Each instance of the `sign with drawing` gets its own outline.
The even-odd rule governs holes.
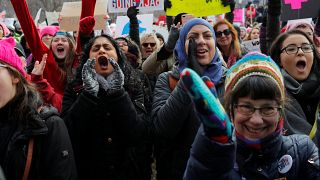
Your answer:
[[[151,33],[152,31],[153,18],[153,14],[145,14],[141,15],[137,15],[139,26],[139,33]],[[129,35],[130,25],[129,18],[126,16],[118,16],[116,22],[117,26],[116,27],[116,35],[117,37],[121,36],[125,36]]]
[[[301,19],[306,18],[317,17],[320,6],[320,0],[282,0],[282,7],[281,20],[284,21],[296,19]]]

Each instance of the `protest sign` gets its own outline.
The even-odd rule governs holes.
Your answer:
[[[168,31],[166,27],[153,25],[152,28],[154,33],[158,33],[162,35],[163,36],[165,41],[167,41],[169,35]]]
[[[5,18],[3,22],[7,27],[14,27],[14,20],[15,22],[14,18]]]
[[[152,32],[153,16],[153,14],[145,14],[141,15],[137,15],[139,26],[139,33],[148,33]],[[116,35],[117,37],[121,36],[125,36],[129,35],[130,24],[129,19],[127,16],[118,16],[116,22],[117,26],[116,27]]]
[[[281,19],[282,21],[286,21],[296,19],[301,19],[306,18],[317,17],[320,6],[320,0],[282,0],[282,8]]]
[[[256,51],[261,52],[260,47],[260,40],[258,39],[253,39],[255,40],[243,41],[242,44],[247,51],[248,49],[248,52],[251,52]]]
[[[164,0],[109,0],[108,7],[108,13],[112,13],[127,12],[127,9],[132,6],[136,6],[139,10],[140,13],[152,12],[157,10],[159,11],[163,11],[164,9]]]
[[[45,14],[46,12],[46,18],[49,26],[50,25],[54,23],[58,23],[58,20],[60,12],[55,12],[57,11],[51,12],[46,11]]]
[[[192,14],[197,17],[207,16],[221,14],[226,13],[231,11],[229,6],[224,7],[221,3],[220,0],[171,0],[172,6],[172,7],[167,9],[167,12],[166,12],[168,16],[175,16],[180,13],[187,13]]]
[[[63,5],[60,15],[61,19],[60,24],[60,30],[65,31],[78,31],[81,11],[81,3],[80,1],[78,2],[64,2]],[[95,21],[95,25],[94,29],[100,30],[105,29],[106,18],[105,20],[105,18],[107,14],[106,9],[107,11],[107,1],[102,0],[104,1],[98,1],[96,2],[94,15]]]
[[[236,10],[235,8],[233,12],[234,14],[234,22],[239,22],[243,24],[245,21],[244,13],[244,9],[242,8],[236,8]]]

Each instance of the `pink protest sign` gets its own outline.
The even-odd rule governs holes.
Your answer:
[[[240,8],[236,8],[236,10],[235,8],[233,12],[234,14],[234,22],[242,22],[243,24],[244,20],[244,9]]]
[[[291,9],[301,9],[302,5],[301,4],[302,2],[306,2],[309,0],[285,0],[285,4],[291,4]]]

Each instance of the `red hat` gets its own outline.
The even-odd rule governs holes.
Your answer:
[[[14,49],[16,43],[14,39],[11,37],[1,40],[0,41],[0,62],[3,62],[9,65],[19,71],[23,77],[26,77],[26,73],[22,65],[21,59],[20,58],[17,54]]]

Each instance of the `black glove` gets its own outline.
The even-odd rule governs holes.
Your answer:
[[[272,16],[279,16],[281,13],[281,0],[268,0],[268,14],[270,14]]]
[[[204,72],[204,68],[202,67],[201,66],[198,61],[196,56],[197,52],[197,45],[194,39],[192,37],[189,41],[188,50],[188,67],[192,69],[200,76],[202,76]]]
[[[92,59],[88,59],[86,63],[84,65],[82,71],[82,79],[85,92],[86,91],[90,94],[96,96],[97,96],[99,89],[99,85],[97,79],[97,74],[95,70],[95,63],[96,63],[95,59],[91,60]]]
[[[233,11],[235,7],[235,1],[233,0],[221,0],[221,2],[223,6],[226,6],[230,5],[231,12],[233,12]]]
[[[179,39],[179,35],[180,29],[174,26],[171,26],[168,39],[165,45],[166,50],[170,51],[174,51],[173,50],[175,47],[177,40]]]
[[[170,0],[164,0],[164,9],[166,12],[167,8],[171,8],[172,6],[172,4]]]
[[[113,69],[114,69],[112,73],[106,77],[104,77],[100,75],[97,76],[97,80],[102,88],[103,89],[107,92],[108,95],[113,95],[119,92],[123,89],[124,79],[124,75],[122,71],[117,63],[114,59],[110,58],[109,61],[113,67]]]
[[[134,6],[130,6],[132,7],[129,7],[127,11],[127,16],[130,18],[128,19],[136,18],[137,14],[139,13],[139,9],[138,9]]]

